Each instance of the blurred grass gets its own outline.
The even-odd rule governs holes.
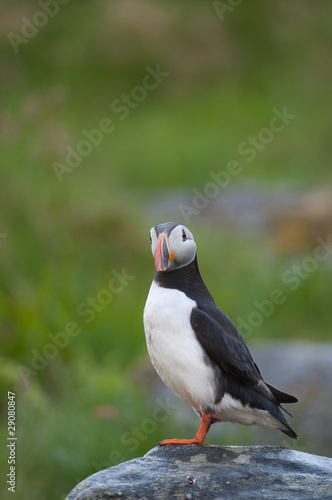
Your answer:
[[[232,185],[245,178],[272,186],[279,182],[300,190],[331,183],[331,113],[327,112],[330,96],[331,70],[327,63],[331,54],[331,5],[325,3],[326,11],[307,2],[292,2],[292,6],[268,6],[260,0],[238,8],[222,24],[211,6],[201,2],[103,2],[71,1],[15,56],[5,35],[10,31],[20,31],[22,15],[31,19],[38,6],[35,2],[2,2],[1,31],[5,38],[1,46],[3,84],[1,116],[2,167],[0,232],[9,234],[0,245],[1,295],[1,432],[6,436],[7,390],[17,393],[18,481],[21,499],[58,498],[65,495],[77,482],[100,468],[141,455],[165,437],[179,434],[178,423],[171,416],[134,449],[120,441],[122,436],[150,416],[156,403],[149,396],[150,387],[142,378],[147,359],[142,322],[143,309],[153,273],[148,237],[149,226],[162,222],[146,211],[146,201],[160,189],[203,187],[209,179],[209,172],[222,170],[232,158],[240,161],[244,172]],[[274,288],[283,288],[288,299],[256,329],[251,340],[288,338],[330,340],[330,265],[324,263],[293,293],[281,281],[284,272],[311,252],[287,256],[274,254],[267,240],[230,232],[220,234],[197,217],[191,227],[197,241],[202,274],[217,302],[232,319],[249,317],[254,301],[266,299]],[[52,161],[64,161],[66,144],[74,147],[82,138],[82,129],[92,130],[105,116],[114,120],[115,130],[60,183],[51,166]],[[238,144],[268,125],[273,109],[285,107],[297,116],[250,165],[238,152]],[[171,73],[123,122],[111,110],[112,102],[142,83],[148,65],[155,67]],[[36,376],[31,376],[27,386],[20,380],[18,366],[31,366],[35,350],[40,354],[50,341],[48,334],[62,331],[70,320],[76,322],[81,330]],[[106,288],[114,270],[135,276],[88,325],[76,310],[79,304]],[[238,429],[238,444],[250,443],[250,429]],[[112,413],[103,420],[95,409],[109,404]],[[7,449],[1,449],[1,465],[7,473]],[[233,440],[225,435],[222,443],[231,444]],[[0,497],[8,498],[5,486]]]

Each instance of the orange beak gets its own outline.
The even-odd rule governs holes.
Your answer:
[[[171,252],[169,246],[168,237],[166,233],[162,233],[159,237],[155,258],[155,271],[165,271],[169,265],[169,261],[175,259],[175,253]]]

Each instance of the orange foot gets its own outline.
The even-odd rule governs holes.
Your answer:
[[[211,425],[211,420],[212,416],[208,413],[204,413],[202,416],[202,419],[200,427],[195,438],[191,439],[166,439],[159,443],[159,447],[160,446],[171,444],[180,444],[180,445],[184,444],[188,445],[193,444],[202,444]]]
[[[171,444],[188,444],[186,445],[195,444],[202,444],[203,441],[201,441],[195,438],[191,439],[179,439],[173,438],[175,439],[166,439],[160,442],[159,445],[160,446]]]

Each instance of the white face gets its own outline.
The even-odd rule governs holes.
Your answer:
[[[152,253],[155,259],[155,268],[159,271],[171,271],[186,266],[194,260],[196,253],[196,245],[192,233],[183,225],[179,224],[172,228],[172,224],[170,222],[170,232],[167,228],[168,224],[163,224],[163,232],[160,232],[160,227],[156,226],[150,230],[151,247]]]

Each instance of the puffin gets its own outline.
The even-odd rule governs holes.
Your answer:
[[[296,403],[297,398],[279,390],[263,380],[262,376],[244,340],[228,316],[219,309],[203,280],[198,268],[196,246],[193,236],[189,229],[180,223],[174,222],[166,222],[153,227],[150,231],[151,250],[155,261],[155,274],[148,295],[143,314],[144,327],[148,352],[153,366],[164,383],[179,397],[189,404],[200,417],[201,423],[195,439],[165,439],[158,445],[202,445],[212,423],[225,421],[247,425],[257,425],[279,430],[295,440],[297,436],[284,416],[284,411],[291,416],[282,403]]]

